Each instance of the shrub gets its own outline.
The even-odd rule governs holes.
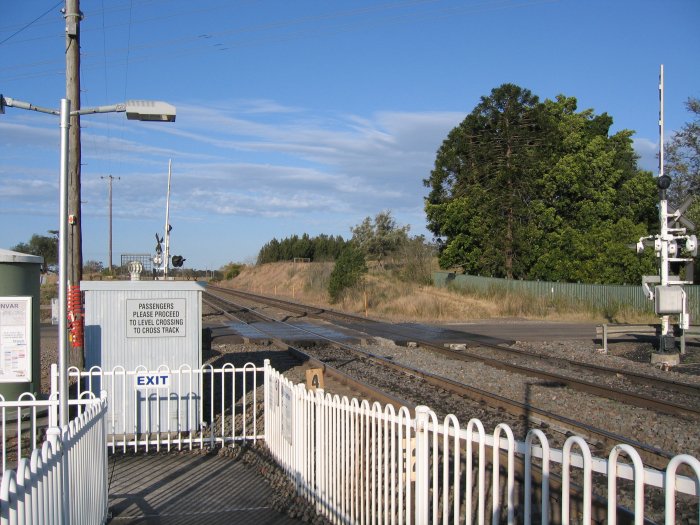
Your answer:
[[[359,283],[363,275],[368,271],[364,255],[361,251],[352,245],[348,245],[340,255],[330,276],[328,288],[331,303],[336,303],[341,297],[343,291]]]
[[[238,276],[241,272],[245,265],[237,263],[230,262],[222,268],[223,274],[225,280],[231,280]]]

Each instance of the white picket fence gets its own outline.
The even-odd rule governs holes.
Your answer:
[[[468,524],[531,522],[592,523],[592,477],[607,479],[606,523],[616,524],[619,499],[618,485],[625,485],[634,495],[631,507],[635,524],[643,524],[645,517],[644,503],[645,491],[653,487],[665,492],[665,520],[668,525],[675,524],[677,510],[697,512],[692,519],[700,518],[700,461],[688,454],[672,458],[664,473],[644,466],[637,452],[627,445],[617,445],[606,459],[594,457],[585,441],[576,435],[567,439],[562,450],[550,447],[547,437],[539,430],[531,430],[525,442],[516,441],[511,430],[507,425],[498,425],[491,436],[486,434],[482,423],[474,418],[463,427],[454,415],[448,415],[442,422],[426,407],[418,407],[413,416],[406,407],[396,411],[391,407],[306,390],[305,385],[295,385],[271,368],[267,368],[265,387],[265,440],[274,457],[294,481],[299,492],[316,504],[317,510],[334,523],[409,524]],[[555,511],[550,506],[554,470],[561,476],[560,508]],[[583,485],[582,502],[568,496],[573,479]],[[518,487],[515,478],[516,461],[525,462],[524,482]],[[694,473],[694,478],[678,475],[678,468],[684,466]],[[534,470],[541,472],[542,482],[535,481]],[[533,488],[539,496],[533,502]]]
[[[105,416],[107,412],[107,400],[103,395],[100,399],[85,400],[81,402],[80,414],[65,427],[50,426],[46,432],[46,440],[39,446],[35,445],[29,457],[24,457],[21,449],[17,449],[17,468],[10,470],[4,470],[0,484],[0,524],[38,524],[68,523],[75,524],[100,524],[106,521],[108,512],[107,457],[105,426]],[[1,406],[4,414],[13,402],[3,402]],[[40,427],[35,418],[32,422],[33,430]],[[55,401],[49,401],[49,408],[55,408]],[[36,443],[36,431],[30,439]],[[39,407],[47,405],[37,402]]]

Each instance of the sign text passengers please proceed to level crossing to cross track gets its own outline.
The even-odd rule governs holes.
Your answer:
[[[126,299],[126,337],[186,337],[185,329],[186,325],[186,307],[187,299],[181,298],[169,298],[165,299]]]

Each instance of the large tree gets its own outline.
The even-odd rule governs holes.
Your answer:
[[[490,97],[482,97],[481,102],[461,124],[452,130],[438,152],[434,170],[425,184],[431,188],[427,201],[428,228],[443,242],[441,260],[443,266],[462,266],[467,272],[510,277],[520,273],[522,251],[518,246],[523,242],[521,225],[527,213],[527,206],[534,196],[533,177],[529,175],[541,136],[538,132],[541,126],[541,113],[538,98],[529,91],[511,84],[505,84],[491,91]]]
[[[440,265],[445,268],[460,267],[467,273],[499,277],[594,282],[637,282],[643,272],[652,271],[653,261],[647,258],[641,260],[625,245],[645,235],[655,219],[655,193],[652,175],[637,169],[629,130],[608,136],[612,120],[607,114],[595,115],[592,110],[576,112],[576,99],[561,96],[541,103],[530,91],[506,83],[491,92],[458,127],[452,130],[437,153],[434,170],[424,182],[431,190],[426,200],[427,225],[441,243]]]

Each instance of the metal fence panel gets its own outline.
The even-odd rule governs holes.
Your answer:
[[[654,313],[654,304],[646,298],[641,285],[613,285],[517,280],[485,277],[445,272],[434,272],[433,277],[434,286],[441,287],[452,286],[463,289],[477,291],[483,293],[499,291],[504,292],[508,291],[529,294],[535,297],[549,299],[556,301],[562,300],[602,309],[627,306],[643,312]],[[683,287],[687,294],[688,304],[688,310],[692,319],[700,319],[700,285],[687,285]]]
[[[47,429],[47,438],[41,445],[34,448],[29,457],[19,457],[16,470],[5,470],[0,485],[0,523],[74,523],[101,524],[106,522],[108,510],[107,463],[107,451],[105,445],[105,416],[107,412],[107,402],[105,397],[97,400],[88,400],[83,403],[82,413],[61,429],[54,426]]]
[[[174,370],[164,366],[151,370],[141,366],[129,371],[120,366],[107,371],[95,366],[86,371],[69,368],[69,379],[75,382],[78,399],[97,390],[106,390],[110,404],[107,419],[107,439],[110,450],[145,449],[167,450],[231,444],[244,441],[254,441],[263,437],[258,428],[258,419],[263,409],[263,399],[258,399],[258,375],[265,369],[250,363],[237,368],[228,363],[219,369],[207,364],[195,370],[186,364]],[[139,385],[139,378],[168,377],[167,381],[142,381]]]
[[[413,415],[405,407],[396,412],[392,408],[325,394],[322,390],[308,391],[301,385],[295,385],[266,364],[265,375],[265,440],[273,456],[295,482],[300,493],[314,503],[318,512],[334,523],[415,524],[513,523],[521,516],[527,525],[535,519],[544,523],[582,519],[583,523],[592,522],[591,481],[592,477],[607,479],[609,505],[604,520],[614,524],[618,505],[618,480],[631,481],[636,524],[644,521],[643,493],[652,486],[666,493],[666,524],[675,523],[676,494],[684,494],[695,505],[700,505],[700,461],[688,454],[672,459],[665,473],[644,466],[635,450],[625,445],[616,446],[607,458],[593,457],[587,443],[577,435],[569,437],[561,449],[552,448],[542,430],[531,430],[524,442],[516,440],[508,425],[499,424],[491,435],[486,433],[482,423],[473,418],[463,427],[453,414],[440,421],[428,407],[417,407]],[[573,479],[583,481],[582,499],[569,498],[569,488]],[[550,472],[555,469],[562,473],[561,493],[550,492],[552,482]],[[525,464],[524,487],[515,483],[516,463]],[[681,465],[695,477],[680,476],[677,471]],[[550,507],[552,501],[558,502],[559,508]],[[536,479],[533,473],[536,468],[541,475]]]

